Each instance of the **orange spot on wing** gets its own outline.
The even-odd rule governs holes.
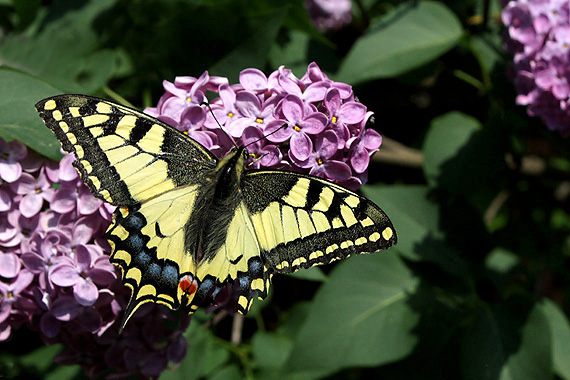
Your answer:
[[[197,291],[198,287],[198,285],[197,281],[190,276],[189,275],[185,275],[184,277],[180,279],[179,284],[180,289],[184,292],[189,295],[193,295]]]

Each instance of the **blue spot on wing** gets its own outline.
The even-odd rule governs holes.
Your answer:
[[[136,253],[142,251],[145,245],[144,239],[138,234],[135,234],[128,237],[125,242],[127,247],[126,246],[126,250],[127,252]]]

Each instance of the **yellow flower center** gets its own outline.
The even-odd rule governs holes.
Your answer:
[[[262,124],[263,123],[263,119],[259,118],[257,118],[256,121],[258,124]]]
[[[318,158],[317,161],[318,164],[321,165],[323,164],[323,160],[320,158]]]
[[[333,116],[331,121],[333,122],[331,123],[336,123],[337,121],[337,117],[335,116]]]
[[[227,116],[231,118],[233,118],[234,114],[232,112],[228,112]]]
[[[191,102],[192,98],[191,100],[191,97],[187,97],[186,100],[187,102]]]
[[[295,131],[299,132],[301,129],[299,126],[295,125],[294,128]]]

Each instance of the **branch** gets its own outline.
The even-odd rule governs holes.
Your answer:
[[[379,162],[415,168],[421,168],[423,161],[423,155],[421,151],[411,148],[409,148],[402,144],[392,139],[383,136],[381,149],[375,153],[372,159],[375,162]]]
[[[372,156],[372,161],[382,163],[414,168],[421,168],[423,164],[423,154],[420,150],[408,147],[394,140],[387,137],[383,137],[381,149]],[[515,170],[519,169],[522,174],[533,176],[537,176],[542,174],[547,170],[547,165],[545,160],[537,156],[528,156],[522,157],[521,163],[518,169],[511,155],[507,154],[505,158],[506,163],[509,168]]]
[[[231,343],[236,346],[240,344],[241,343],[242,333],[243,327],[244,317],[242,314],[236,313],[233,318],[232,330],[231,337]]]

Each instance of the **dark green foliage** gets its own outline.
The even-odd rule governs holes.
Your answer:
[[[165,379],[356,379],[360,378],[501,380],[570,379],[570,303],[570,217],[569,202],[570,144],[515,105],[515,92],[506,75],[511,59],[502,48],[499,1],[361,1],[354,5],[353,25],[331,34],[321,34],[311,25],[302,1],[226,0],[193,1],[141,0],[43,1],[18,0],[0,3],[0,138],[19,140],[47,157],[59,159],[59,144],[43,125],[32,107],[37,100],[68,91],[114,98],[116,93],[139,107],[155,105],[163,91],[162,80],[173,80],[175,75],[199,76],[204,70],[236,81],[240,70],[254,66],[267,72],[285,64],[300,76],[313,59],[334,79],[352,84],[358,99],[376,113],[374,126],[380,133],[422,153],[422,161],[373,160],[363,192],[386,211],[398,232],[398,246],[380,254],[358,257],[321,269],[289,276],[275,276],[270,299],[255,303],[244,323],[240,345],[230,345],[231,317],[210,326],[209,317],[198,312],[187,333],[189,348],[185,362],[161,376]],[[1,345],[0,377],[73,379],[83,374],[50,363],[57,350],[26,338],[31,332],[18,331],[10,342]]]

